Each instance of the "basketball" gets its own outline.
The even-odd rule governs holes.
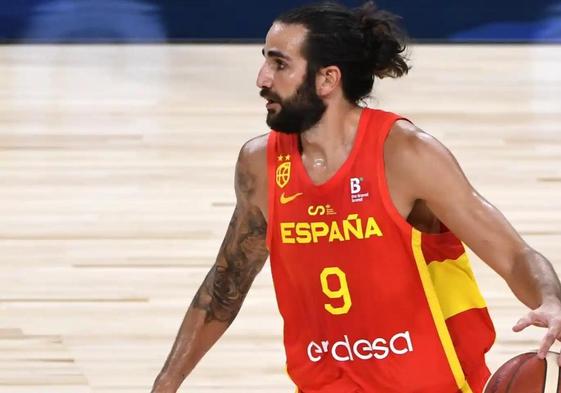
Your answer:
[[[560,387],[560,369],[558,363],[559,353],[549,351],[545,359],[538,358],[536,352],[530,352],[518,355],[504,363],[490,378],[485,387],[484,393],[556,393],[561,392]]]

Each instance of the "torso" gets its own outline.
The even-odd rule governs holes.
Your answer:
[[[489,372],[484,362],[484,354],[493,341],[494,333],[484,302],[474,282],[463,244],[451,231],[443,227],[420,196],[427,194],[411,156],[427,150],[417,141],[428,136],[394,113],[368,109],[362,111],[356,134],[331,134],[330,144],[310,133],[300,137],[273,132],[250,142],[243,150],[257,172],[253,174],[258,183],[250,202],[259,206],[268,222],[266,241],[278,307],[284,321],[284,340],[288,373],[302,393],[353,393],[370,391],[451,393],[461,391],[480,392]],[[325,167],[313,166],[314,158],[328,157]],[[431,370],[420,370],[417,365],[424,362],[431,363]],[[416,379],[416,388],[412,390],[404,376]],[[468,332],[477,339],[464,340]]]

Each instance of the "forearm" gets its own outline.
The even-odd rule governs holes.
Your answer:
[[[218,262],[209,272],[203,283],[195,295],[183,321],[171,351],[162,370],[156,380],[155,387],[166,387],[165,391],[175,392],[204,355],[220,337],[234,320],[238,313],[256,272],[241,274],[238,270],[229,268],[230,264],[226,262],[226,266],[219,264],[224,257],[221,251]],[[240,280],[240,276],[246,276],[245,280]]]
[[[186,314],[170,353],[154,385],[156,392],[156,388],[166,389],[162,391],[175,392],[205,354],[216,342],[226,330],[230,324],[229,322],[217,321],[206,322],[208,315],[208,311],[198,308],[192,304]]]
[[[561,286],[558,277],[551,264],[544,256],[530,248],[528,248],[516,256],[509,276],[507,282],[513,292],[519,300],[532,309],[536,309],[545,302],[549,300],[554,299],[561,302]]]

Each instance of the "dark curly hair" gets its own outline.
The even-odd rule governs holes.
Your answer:
[[[372,0],[353,10],[333,1],[329,1],[296,8],[279,16],[275,21],[286,24],[301,24],[309,31],[302,49],[304,56],[308,62],[308,73],[313,76],[320,68],[333,65],[340,68],[342,75],[342,86],[345,98],[350,102],[357,103],[367,97],[371,92],[375,77],[383,78],[388,77],[397,78],[407,73],[410,68],[405,53],[407,36],[398,24],[399,17],[383,10],[379,10]]]

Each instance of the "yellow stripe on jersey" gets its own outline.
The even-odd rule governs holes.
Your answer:
[[[412,227],[412,248],[414,257],[419,274],[429,305],[437,331],[458,388],[463,393],[473,393],[464,374],[459,360],[452,342],[451,337],[447,328],[438,297],[432,282],[430,273],[423,254],[421,245],[422,239],[422,233]]]
[[[456,259],[447,259],[443,261],[433,261],[428,264],[428,268],[437,296],[439,300],[444,319],[448,318],[470,309],[486,307],[486,303],[481,294],[477,285],[466,252]]]

